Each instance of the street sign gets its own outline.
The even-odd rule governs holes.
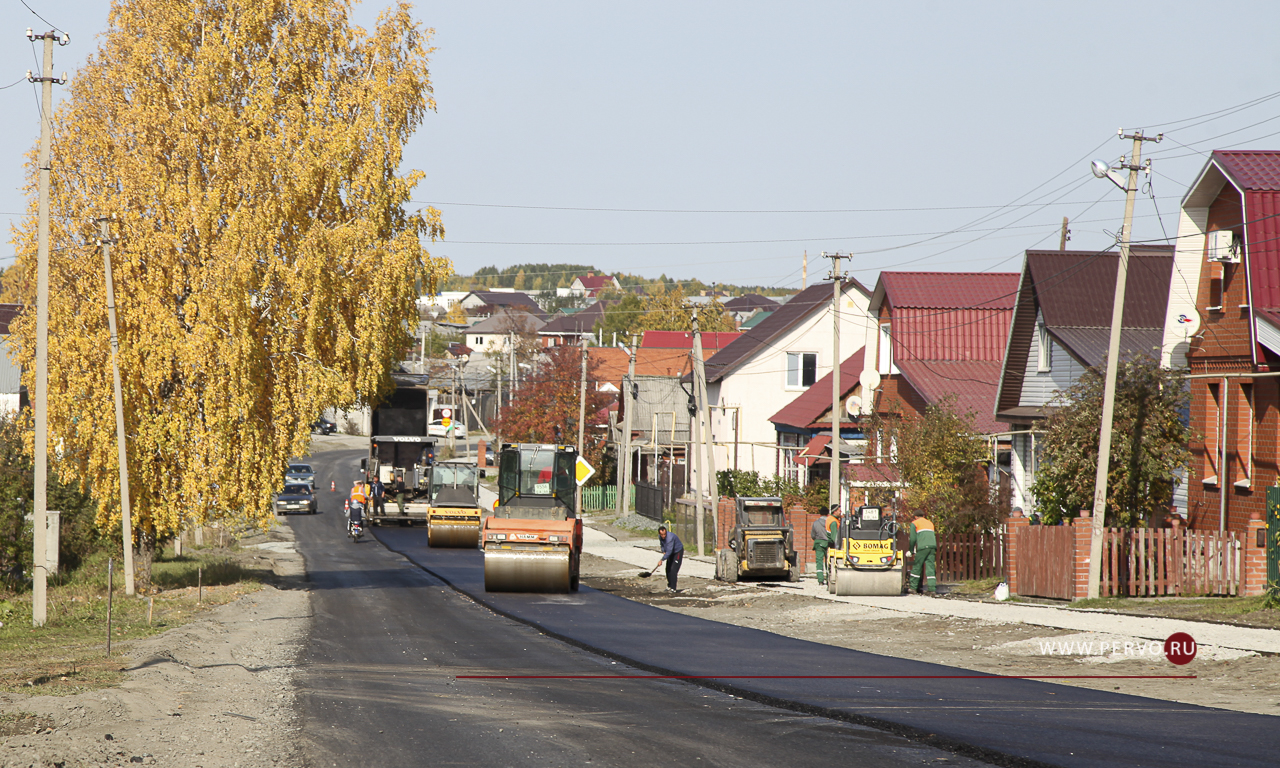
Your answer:
[[[440,413],[447,423],[448,418],[452,416],[452,410],[449,408],[443,408]]]
[[[442,426],[447,428],[451,426],[452,420],[447,416],[442,419]]]
[[[581,486],[597,471],[585,459],[580,456],[577,459],[575,467],[577,485]]]

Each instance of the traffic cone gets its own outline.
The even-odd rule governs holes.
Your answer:
[[[337,491],[336,490],[336,481],[331,481],[331,492]]]

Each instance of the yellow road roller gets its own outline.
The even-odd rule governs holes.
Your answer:
[[[898,527],[896,521],[887,519],[880,507],[864,506],[841,519],[838,529],[838,539],[828,550],[827,558],[828,590],[836,595],[847,596],[889,596],[902,594],[904,561],[903,554],[896,544]]]
[[[792,526],[786,523],[783,501],[778,497],[737,497],[736,502],[736,514],[735,525],[729,535],[729,547],[717,550],[716,567],[716,579],[735,583],[742,578],[753,578],[799,580],[799,571],[794,543]]]
[[[437,463],[432,467],[430,481],[430,502],[427,513],[428,543],[430,547],[478,547],[482,517],[482,509],[479,499],[479,470],[475,462],[463,460],[448,460]]]
[[[577,518],[575,505],[577,449],[566,444],[503,444],[499,456],[499,497],[493,515],[484,519],[480,533],[484,562],[485,590],[495,592],[569,592],[578,590],[580,554],[582,547],[582,521]]]

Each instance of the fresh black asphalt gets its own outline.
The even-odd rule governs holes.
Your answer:
[[[571,596],[485,593],[480,551],[428,549],[425,529],[376,528],[377,540],[468,597],[525,626],[466,608],[473,605],[442,590],[415,568],[377,546],[378,571],[363,571],[352,555],[323,551],[344,544],[333,536],[312,535],[312,525],[296,525],[316,593],[317,628],[325,618],[349,632],[382,633],[404,645],[411,636],[414,655],[425,645],[448,651],[449,638],[472,644],[466,656],[444,655],[435,674],[601,674],[601,654],[647,671],[703,677],[709,687],[801,713],[875,725],[935,744],[958,745],[964,752],[1012,765],[1021,762],[1071,766],[1271,766],[1280,763],[1280,721],[1272,717],[1206,708],[1036,681],[998,678],[946,679],[968,671],[833,647],[674,613],[586,588]],[[614,705],[641,718],[665,710],[665,721],[691,725],[680,706],[661,698],[694,686],[654,681],[620,682]],[[585,691],[597,682],[514,680],[504,681],[455,681],[450,688],[465,688],[469,696],[527,703],[533,692]],[[371,607],[367,616],[338,618],[327,603],[347,600],[339,595],[384,592],[387,598],[400,591],[416,595],[417,612]],[[539,630],[597,654],[576,652],[559,643],[536,654],[513,649]],[[467,619],[477,627],[432,629],[433,641],[416,634],[423,612],[446,626]],[[743,720],[727,743],[741,746],[763,735],[759,723]],[[808,740],[791,748],[791,758],[777,764],[810,764]],[[900,676],[894,679],[800,679],[812,675]],[[342,654],[318,636],[326,664],[337,664]],[[717,762],[728,754],[709,746],[695,753]],[[376,544],[348,545],[363,557],[373,557]],[[747,764],[773,764],[752,748]],[[325,556],[337,558],[334,572],[318,568]],[[366,693],[352,696],[354,704],[371,706]],[[708,726],[692,725],[693,732],[706,735]],[[652,764],[639,758],[617,764]],[[658,734],[668,726],[648,726]],[[354,467],[354,453],[343,456]]]

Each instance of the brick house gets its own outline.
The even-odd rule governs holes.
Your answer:
[[[1163,362],[1173,366],[1187,365],[1191,398],[1191,425],[1198,438],[1190,445],[1193,458],[1188,480],[1188,524],[1192,529],[1247,531],[1251,513],[1265,514],[1266,488],[1277,483],[1277,447],[1280,440],[1280,309],[1280,151],[1214,151],[1181,203],[1178,237],[1163,344]]]
[[[1029,515],[1036,507],[1030,491],[1039,459],[1034,428],[1052,412],[1051,402],[1057,393],[1072,386],[1088,368],[1104,365],[1108,347],[1118,256],[1117,252],[1032,250],[1026,252],[996,401],[995,418],[1009,425],[1011,446],[1009,474],[1012,507],[1020,507]],[[1121,356],[1144,354],[1158,358],[1162,343],[1173,258],[1173,246],[1151,246],[1132,249],[1127,280],[1121,338]],[[1175,506],[1186,509],[1184,481],[1175,493]]]

